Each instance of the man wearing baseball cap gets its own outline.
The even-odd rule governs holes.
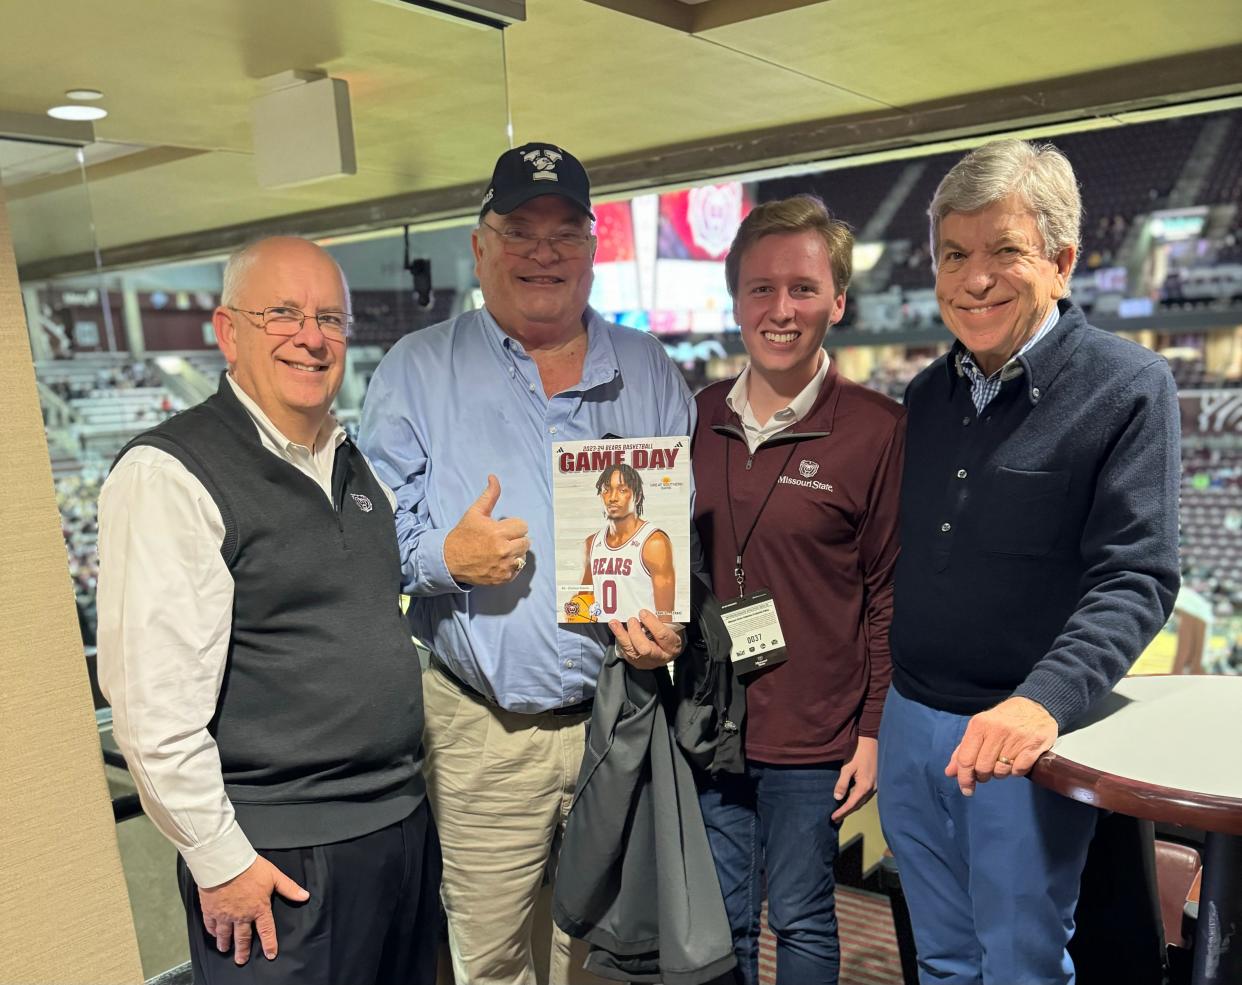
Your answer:
[[[557,625],[550,455],[560,441],[692,434],[694,406],[685,383],[656,338],[608,323],[588,306],[595,244],[588,174],[572,153],[540,141],[506,151],[497,161],[471,241],[485,307],[403,338],[384,358],[370,382],[359,443],[397,497],[396,521],[412,630],[434,653],[424,678],[428,795],[444,848],[443,888],[456,985],[574,983],[567,938],[554,929],[549,967],[536,971],[531,939],[536,900],[574,793],[596,682],[612,631],[622,652],[638,668],[653,668],[671,661],[683,647],[680,632],[648,612],[628,623]]]

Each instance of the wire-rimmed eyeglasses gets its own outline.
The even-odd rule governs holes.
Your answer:
[[[584,233],[563,233],[547,236],[538,236],[522,229],[502,229],[492,225],[484,220],[480,220],[480,224],[486,227],[500,237],[505,252],[519,257],[528,258],[536,253],[541,243],[547,242],[552,250],[562,259],[576,258],[586,255],[594,245],[595,236]]]
[[[298,333],[308,318],[315,320],[325,337],[339,341],[346,341],[352,333],[353,316],[347,312],[330,310],[311,315],[291,306],[269,306],[261,311],[257,311],[226,306],[229,310],[259,318],[258,324],[266,333],[274,336],[291,337]]]

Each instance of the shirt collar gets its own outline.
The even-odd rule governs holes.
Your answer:
[[[577,389],[584,391],[613,381],[621,371],[612,338],[612,326],[593,309],[587,306],[583,318],[587,332],[587,350],[584,360],[582,377]],[[479,309],[484,326],[501,351],[525,356],[526,352],[522,344],[504,331],[487,308]]]
[[[829,371],[830,359],[825,351],[821,349],[818,369],[812,380],[791,400],[789,404],[772,415],[771,420],[786,424],[800,421],[806,417],[813,407]],[[749,410],[748,386],[751,369],[749,363],[735,381],[725,399],[727,408],[744,421]]]
[[[1081,311],[1065,298],[1054,303],[1036,333],[991,377],[985,377],[976,364],[972,353],[959,341],[955,342],[946,360],[951,389],[957,378],[964,377],[973,382],[999,377],[1002,383],[1024,375],[1031,403],[1039,401],[1043,391],[1059,371],[1066,357],[1062,350],[1064,337],[1086,320]],[[1037,350],[1036,345],[1049,336],[1055,336]],[[1071,315],[1062,325],[1062,315]],[[1054,333],[1058,325],[1063,329]]]
[[[273,423],[260,407],[235,380],[230,372],[226,374],[226,378],[234,394],[250,416],[261,433],[266,436],[273,446],[287,453],[295,449],[315,451],[286,437]],[[345,431],[333,415],[329,412],[320,428],[315,440],[316,449],[336,448],[346,439]]]

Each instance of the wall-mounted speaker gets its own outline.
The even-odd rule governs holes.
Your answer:
[[[357,168],[348,87],[346,80],[330,78],[324,73],[293,70],[263,80],[265,92],[256,99],[253,108],[253,147],[259,186],[266,188],[288,187],[356,173]]]

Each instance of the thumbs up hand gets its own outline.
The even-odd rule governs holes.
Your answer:
[[[474,585],[499,585],[513,580],[524,566],[530,545],[527,522],[517,518],[495,519],[491,516],[501,495],[500,483],[495,475],[489,475],[487,486],[477,500],[466,510],[461,519],[445,539],[444,555],[449,571],[458,582]]]

